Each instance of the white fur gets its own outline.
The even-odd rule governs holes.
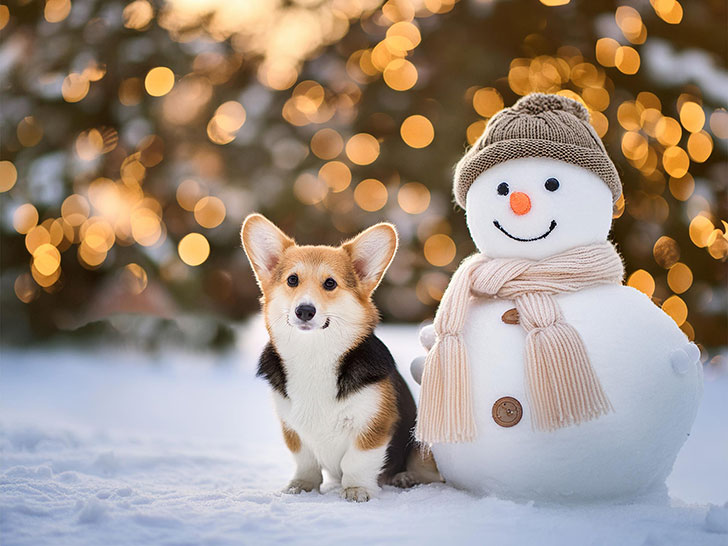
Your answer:
[[[522,158],[508,161],[487,170],[478,177],[468,192],[466,214],[467,224],[475,244],[482,253],[494,258],[509,257],[533,259],[541,259],[575,247],[605,241],[610,230],[612,218],[612,195],[605,183],[590,171],[561,161],[543,158]],[[510,207],[510,195],[515,192],[527,193],[531,202],[531,210],[525,214],[517,216]],[[557,222],[556,228],[544,239],[526,242],[516,241],[503,234],[493,223],[495,219],[512,235],[525,239],[537,237],[547,232],[552,220]],[[552,177],[559,180],[560,186],[554,193],[544,188],[545,181]],[[505,181],[510,187],[510,193],[504,196],[497,194],[497,186]]]

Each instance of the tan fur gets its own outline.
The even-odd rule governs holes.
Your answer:
[[[285,423],[281,422],[284,439],[287,446],[292,453],[297,453],[301,448],[301,441],[299,435],[292,429],[288,427]]]
[[[381,393],[381,397],[378,410],[370,421],[366,429],[359,434],[356,439],[356,447],[362,450],[368,450],[377,448],[388,443],[392,436],[394,426],[400,417],[397,408],[397,399],[395,390],[390,380],[383,380],[378,385]]]

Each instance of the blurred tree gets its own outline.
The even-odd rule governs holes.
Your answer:
[[[2,193],[2,331],[4,343],[45,339],[108,316],[157,316],[177,321],[181,335],[203,346],[222,338],[218,324],[256,312],[257,289],[238,243],[238,228],[247,212],[261,211],[302,242],[334,244],[382,218],[398,224],[403,246],[376,297],[386,319],[416,322],[431,316],[455,266],[474,248],[450,194],[452,167],[494,113],[530,91],[564,93],[585,103],[621,174],[626,192],[615,213],[614,237],[626,260],[629,284],[649,294],[693,339],[712,347],[726,344],[727,175],[728,134],[725,2],[717,0],[681,4],[676,0],[579,2],[566,0],[361,0],[209,2],[173,0],[163,5],[141,0],[126,3],[85,0],[50,0],[7,4],[0,8],[2,100],[0,187]],[[156,328],[116,319],[111,332],[156,335]]]

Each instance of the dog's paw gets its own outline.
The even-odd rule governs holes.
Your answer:
[[[371,495],[367,489],[363,487],[353,486],[355,487],[348,487],[342,490],[341,497],[351,502],[365,502],[370,501]]]
[[[413,487],[419,483],[411,472],[403,471],[393,476],[391,480],[391,485],[400,488],[405,489]]]
[[[287,494],[299,494],[303,492],[310,492],[314,490],[318,491],[319,486],[312,482],[298,479],[294,479],[284,488],[283,492]]]

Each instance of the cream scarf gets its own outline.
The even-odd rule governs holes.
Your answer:
[[[416,431],[416,439],[426,443],[451,442],[471,442],[476,436],[468,358],[462,334],[471,298],[478,297],[514,300],[520,323],[526,332],[525,379],[533,426],[537,430],[552,430],[592,420],[613,410],[588,357],[583,341],[577,331],[565,321],[554,294],[572,292],[596,285],[622,282],[624,271],[621,258],[611,243],[605,242],[569,250],[539,261],[520,259],[492,259],[478,253],[464,260],[453,276],[435,316],[434,324],[437,340],[427,356],[423,375]]]

